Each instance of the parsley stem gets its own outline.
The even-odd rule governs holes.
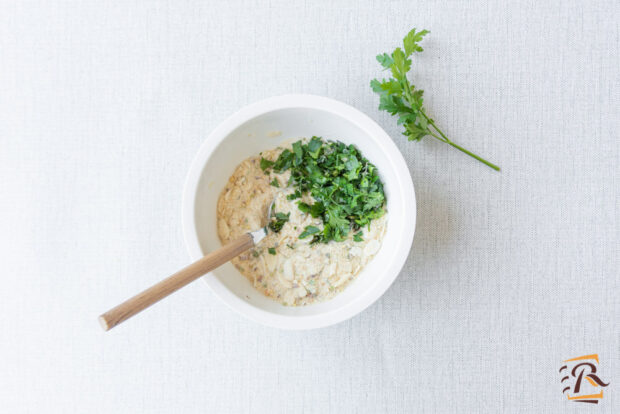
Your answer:
[[[428,122],[440,135],[440,137],[433,133],[431,133],[431,136],[454,147],[455,148],[479,161],[497,171],[500,171],[500,167],[488,161],[464,148],[453,142],[435,125],[434,121],[427,116],[423,111],[419,112],[425,117]]]
[[[427,121],[429,125],[433,127],[440,135],[440,136],[433,133],[427,129],[431,136],[454,147],[455,148],[481,162],[497,171],[500,171],[500,167],[488,161],[464,148],[453,142],[438,128],[432,119],[427,116],[423,110],[418,111],[422,114]],[[405,97],[413,109],[415,107],[415,103],[412,97],[409,83],[405,78],[405,82],[403,82],[403,88]]]

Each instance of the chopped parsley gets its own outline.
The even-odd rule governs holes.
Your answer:
[[[270,222],[269,224],[269,228],[276,233],[280,232],[285,223],[289,221],[290,216],[290,212],[286,214],[285,214],[281,212],[277,212],[279,213],[275,213],[275,217],[272,217]]]
[[[290,169],[291,177],[288,184],[296,190],[286,198],[292,201],[306,194],[311,195],[315,201],[312,205],[301,201],[297,203],[299,210],[316,218],[320,218],[323,224],[322,229],[309,225],[300,235],[300,239],[313,235],[312,243],[321,242],[326,243],[332,240],[343,241],[351,231],[358,231],[361,227],[382,216],[385,212],[384,206],[386,200],[383,185],[375,166],[366,159],[354,145],[347,145],[341,142],[325,141],[318,137],[312,137],[308,142],[298,141],[292,145],[292,151],[288,149],[283,150],[274,162],[262,158],[260,164],[263,171],[271,170],[276,173],[282,173]]]
[[[357,232],[359,233],[354,234],[353,239],[355,242],[362,242],[363,240],[363,236],[362,238],[363,233],[361,232]]]
[[[299,198],[301,198],[301,192],[298,190],[297,190],[293,193],[286,196],[287,200],[293,200]]]
[[[272,255],[276,255],[276,251],[274,247],[270,247],[269,249],[268,247],[268,253]]]
[[[277,178],[274,178],[271,182],[270,184],[271,186],[279,188],[280,186],[278,181]]]
[[[260,168],[264,171],[274,165],[274,162],[261,157],[260,166]]]
[[[300,239],[302,239],[306,238],[311,235],[318,233],[320,231],[319,228],[318,228],[314,226],[306,226],[304,230],[299,236]]]

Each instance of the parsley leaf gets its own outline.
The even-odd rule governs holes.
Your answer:
[[[281,212],[277,212],[276,214],[275,212],[275,216],[277,220],[288,221],[288,220],[290,216],[290,212],[285,214]]]
[[[322,140],[318,137],[314,136],[310,141],[307,146],[307,151],[310,155],[312,158],[316,159],[318,156],[320,149],[322,145]]]
[[[498,171],[501,170],[498,166],[454,143],[437,127],[433,119],[428,116],[423,105],[423,92],[408,81],[407,75],[411,68],[413,54],[418,53],[424,50],[419,44],[430,31],[424,30],[418,31],[414,28],[403,39],[404,50],[398,47],[390,54],[385,53],[377,55],[376,59],[385,70],[390,70],[392,78],[379,80],[373,79],[370,83],[371,89],[380,96],[379,109],[387,112],[394,116],[398,116],[398,125],[403,125],[405,129],[403,133],[411,141],[419,141],[426,136],[430,136],[453,147]]]
[[[298,141],[292,145],[293,151],[295,155],[295,165],[300,165],[302,161],[303,153],[303,151],[301,147],[301,143],[302,142]]]
[[[274,172],[279,173],[283,172],[289,169],[292,165],[294,156],[291,150],[285,149],[274,163],[273,168]]]
[[[403,44],[405,49],[405,53],[407,57],[411,56],[415,52],[422,52],[424,49],[420,46],[418,44],[429,31],[425,30],[418,32],[417,33],[414,27],[405,37],[403,40]]]
[[[300,211],[304,212],[305,213],[310,213],[310,209],[311,209],[310,205],[304,202],[298,202],[297,204]]]
[[[280,186],[278,181],[277,178],[274,178],[271,182],[270,184],[271,186],[279,188]]]
[[[353,240],[356,242],[361,242],[363,241],[362,232],[359,232],[355,234],[354,233]]]
[[[290,216],[290,212],[286,214],[285,214],[281,212],[277,212],[276,214],[275,212],[275,217],[272,217],[268,226],[270,229],[276,233],[280,232],[285,223],[289,221]]]
[[[300,198],[301,198],[301,194],[298,190],[286,196],[287,200],[294,200]]]
[[[300,235],[299,238],[302,239],[306,238],[311,235],[319,232],[320,231],[319,228],[318,228],[314,226],[306,226],[304,230]]]
[[[276,252],[275,248],[271,247],[269,248],[268,249],[268,253],[272,255],[276,255]]]
[[[264,171],[274,165],[274,162],[261,157],[260,164],[260,168]]]
[[[377,59],[382,66],[387,69],[391,67],[394,62],[391,56],[386,53],[377,56]]]

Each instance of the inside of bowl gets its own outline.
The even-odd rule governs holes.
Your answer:
[[[218,198],[229,177],[241,161],[262,151],[274,148],[283,143],[303,137],[320,136],[326,139],[355,144],[369,160],[376,165],[384,182],[387,199],[388,221],[387,231],[380,250],[375,257],[346,289],[332,300],[308,306],[298,307],[286,307],[266,297],[254,288],[248,280],[229,263],[219,268],[206,277],[217,278],[215,282],[240,299],[262,310],[283,315],[307,316],[336,311],[341,307],[349,305],[370,292],[385,272],[388,264],[394,259],[397,245],[402,239],[403,230],[398,225],[406,211],[399,186],[401,182],[385,150],[379,142],[353,122],[332,113],[318,109],[304,108],[286,108],[266,113],[250,120],[231,131],[210,156],[202,172],[195,199],[196,232],[203,254],[221,246],[216,229],[216,206]]]

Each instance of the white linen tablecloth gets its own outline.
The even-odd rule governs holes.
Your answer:
[[[431,2],[269,1],[200,2],[196,1],[4,1],[0,3],[0,388],[0,412],[91,413],[255,413],[570,412],[620,413],[620,7],[618,1],[435,1]],[[240,317],[220,303],[201,281],[106,334],[95,320],[101,312],[187,263],[188,256],[181,232],[181,192],[189,163],[210,131],[229,114],[252,101],[284,93],[311,93],[338,99],[363,110],[387,130],[405,156],[416,188],[419,220],[410,257],[396,282],[377,303],[348,322],[312,332],[288,332],[262,327]],[[503,167],[499,174],[446,145],[427,139],[420,143],[407,143],[394,119],[377,110],[378,99],[367,86],[371,78],[382,75],[374,55],[393,49],[412,26],[432,30],[415,62],[413,83],[425,90],[427,110],[453,140]],[[566,401],[558,370],[565,358],[598,353],[601,379],[611,383],[597,407]]]

